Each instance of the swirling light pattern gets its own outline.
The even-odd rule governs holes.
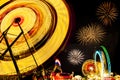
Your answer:
[[[98,66],[96,66],[95,61],[93,59],[89,59],[85,61],[82,66],[82,72],[84,76],[86,76],[93,75],[93,76],[99,73],[98,68]]]
[[[23,1],[19,2],[17,0],[16,4],[14,1],[12,4],[9,5],[8,4],[6,9],[2,9],[1,12],[3,14],[1,14],[3,18],[1,22],[1,28],[0,26],[1,32],[1,34],[6,30],[11,23],[13,23],[13,24],[8,31],[7,37],[10,44],[11,43],[12,43],[16,37],[17,36],[18,36],[21,31],[17,24],[12,22],[15,20],[13,19],[19,18],[20,20],[20,24],[23,30],[25,35],[28,40],[30,46],[32,47],[32,45],[36,45],[37,43],[43,39],[43,37],[47,35],[48,33],[48,32],[52,26],[52,15],[49,9],[44,3],[40,1],[41,6],[37,7],[38,3],[37,3],[33,1],[29,2],[29,3],[25,1],[21,2]],[[19,38],[14,45],[15,46],[12,46],[13,53],[15,56],[18,55],[25,53],[24,52],[26,53],[28,49],[27,45],[23,36]],[[7,49],[6,48],[5,46],[6,46],[4,42],[2,42],[1,46],[5,47],[4,48],[2,52]],[[36,5],[33,9],[32,4],[34,5],[34,4]],[[16,7],[12,7],[16,5],[17,5]],[[21,7],[24,5],[25,5],[25,7]],[[44,7],[44,10],[41,8]],[[6,55],[9,56],[9,53]],[[8,15],[5,15],[6,14]]]
[[[72,65],[78,65],[82,63],[84,59],[84,55],[81,51],[77,49],[75,49],[71,50],[68,54],[67,59]]]
[[[0,35],[11,25],[10,29],[9,29],[7,34],[7,38],[10,44],[11,44],[21,31],[16,23],[14,23],[15,18],[20,20],[20,25],[24,32],[25,37],[26,37],[29,44],[31,50],[33,47],[37,50],[35,51],[33,51],[35,59],[37,60],[37,64],[40,65],[42,64],[52,56],[59,48],[62,44],[67,35],[67,33],[69,29],[69,23],[70,19],[69,14],[68,7],[65,1],[59,0],[55,1],[57,0],[13,0],[8,3],[8,4],[3,6],[0,10]],[[23,36],[20,36],[20,37],[11,48],[12,48],[13,54],[14,56],[18,55],[19,57],[18,61],[17,59],[17,64],[21,74],[25,73],[32,70],[36,68],[36,65],[34,60],[33,59],[32,55],[30,55],[28,47]],[[10,58],[9,52],[6,53],[5,56],[8,61],[4,60],[4,59],[0,61],[0,75],[16,75],[16,71],[14,67],[13,61]],[[0,53],[3,53],[7,48],[6,44],[5,46],[5,42],[3,39],[0,44]]]
[[[115,21],[118,15],[118,11],[114,3],[110,2],[104,2],[101,4],[100,5],[97,9],[96,15],[97,15],[99,20],[105,25],[111,25],[113,21],[114,22]]]
[[[103,38],[104,38],[106,33],[105,32],[100,25],[96,24],[91,23],[93,24],[88,24],[88,25],[78,30],[80,31],[77,32],[77,36],[76,37],[78,41],[79,42],[83,45],[93,44],[98,43],[98,45],[101,41],[102,43]]]

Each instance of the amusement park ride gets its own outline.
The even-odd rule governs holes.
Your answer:
[[[39,0],[14,0],[16,1],[9,0],[5,0],[7,1],[1,0],[3,1],[0,1],[0,40],[0,59],[1,57],[0,64],[1,64],[0,73],[1,77],[0,78],[5,80],[10,79],[19,79],[21,80],[26,74],[33,73],[37,75],[40,74],[38,68],[54,54],[60,47],[64,41],[65,38],[69,29],[69,13],[67,9],[67,5],[63,3],[65,2],[60,0],[59,1],[55,1],[47,0],[49,1]]]
[[[26,43],[27,43],[29,50],[35,62],[37,67],[38,67],[38,65],[35,59],[34,55],[33,55],[29,45],[26,38],[24,34],[24,32],[21,27],[19,23],[21,19],[19,18],[15,18],[14,22],[4,31],[0,37],[1,40],[0,41],[1,43],[3,39],[4,41],[5,39],[6,46],[7,44],[7,49],[3,52],[4,53],[0,55],[0,59],[3,60],[5,55],[6,55],[7,52],[11,53],[10,54],[10,56],[12,60],[16,70],[17,76],[18,74],[18,79],[21,80],[22,78],[21,74],[19,70],[19,68],[17,64],[16,60],[14,56],[11,48],[18,39],[18,37],[19,39],[21,35],[23,35]],[[10,28],[15,22],[16,25],[17,23],[21,31],[20,33],[10,45],[9,42],[7,39],[7,34],[10,34],[8,32]]]
[[[60,60],[58,59],[55,60],[55,64],[53,68],[49,70],[45,70],[43,64],[57,52],[61,51],[61,46],[65,46],[70,35],[71,29],[71,23],[72,18],[71,17],[70,8],[66,2],[67,1],[61,0],[5,0],[1,0],[0,3],[0,80],[23,80],[24,76],[25,78],[27,74],[33,74],[33,80],[40,80],[62,80],[66,79],[71,80],[77,80],[75,79],[82,80],[119,80],[120,76],[115,74],[115,77],[111,71],[111,63],[110,59],[109,54],[105,46],[102,45],[95,51],[93,59],[89,59],[84,62],[82,66],[82,70],[81,71],[84,77],[80,76],[74,76],[74,72],[70,73],[64,73],[62,70]]]
[[[7,46],[7,49],[3,52],[5,53],[1,54],[0,58],[3,59],[4,59],[4,56],[7,52],[8,50],[10,53],[10,55],[14,64],[17,74],[19,77],[20,80],[21,78],[21,77],[19,69],[17,65],[16,61],[12,52],[12,48],[11,50],[12,45],[14,45],[14,44],[19,37],[23,34],[24,35],[22,28],[20,26],[19,22],[19,18],[17,18],[14,20],[15,21],[13,22],[18,24],[21,31],[21,32],[11,44],[9,46],[9,43],[7,39],[7,35],[9,30],[11,26],[11,25],[3,32],[0,38],[1,40],[0,41],[1,43],[3,39],[4,39]],[[12,24],[13,24],[13,23],[12,22]],[[25,39],[26,39],[26,38],[25,37]]]

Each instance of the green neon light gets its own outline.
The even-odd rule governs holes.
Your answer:
[[[111,70],[111,64],[109,55],[107,49],[103,46],[99,46],[102,48],[107,59],[107,65],[109,74],[110,76]]]

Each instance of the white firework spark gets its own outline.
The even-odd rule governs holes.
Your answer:
[[[84,59],[84,55],[81,51],[77,49],[74,49],[70,51],[67,57],[67,59],[70,63],[74,65],[78,65],[82,63]]]
[[[118,15],[118,11],[114,3],[110,2],[104,2],[97,8],[97,12],[96,15],[97,15],[99,20],[105,25],[111,25],[112,23],[112,21],[113,23]]]
[[[76,37],[78,41],[79,42],[83,45],[93,44],[94,43],[98,43],[102,42],[103,39],[105,35],[105,33],[101,26],[96,24],[90,24],[80,29],[79,30]]]

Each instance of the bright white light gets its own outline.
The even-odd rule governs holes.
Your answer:
[[[70,51],[67,57],[69,57],[67,59],[71,64],[76,65],[81,64],[82,63],[84,59],[84,55],[81,51],[77,49],[74,49]]]

